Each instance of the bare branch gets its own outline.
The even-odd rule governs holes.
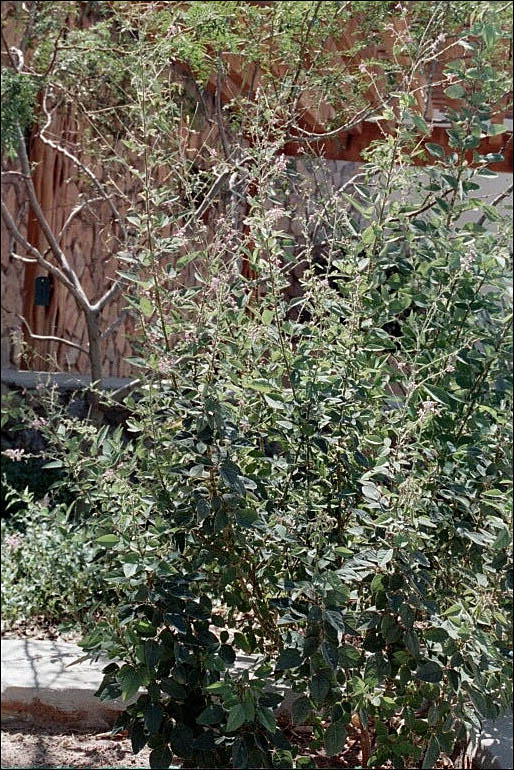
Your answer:
[[[216,116],[223,150],[226,160],[229,160],[230,156],[230,150],[227,139],[221,108],[222,69],[221,52],[218,52],[217,59],[217,84],[215,96]]]
[[[47,341],[53,341],[64,344],[79,350],[87,355],[89,354],[89,350],[85,348],[78,344],[66,339],[50,335],[42,335],[34,334],[31,329],[28,323],[24,317],[18,314],[16,314],[18,318],[22,321],[29,335],[33,339]]]
[[[59,264],[61,274],[65,275],[67,279],[67,284],[79,303],[84,308],[89,308],[90,304],[76,273],[70,266],[66,257],[57,240],[39,203],[30,171],[30,165],[23,135],[18,125],[19,140],[19,154],[22,170],[26,177],[25,184],[31,206],[40,226],[51,249],[53,255]],[[39,259],[44,259],[38,251]]]
[[[497,206],[498,204],[512,193],[514,188],[514,184],[512,184],[507,188],[494,199],[489,205],[493,206]],[[480,227],[483,225],[487,217],[485,212],[480,218],[477,223]]]
[[[125,283],[122,279],[117,279],[113,284],[102,296],[95,304],[90,306],[91,311],[95,312],[99,312],[111,301],[117,296],[119,295]]]
[[[50,272],[67,287],[83,308],[83,305],[77,294],[74,284],[69,279],[65,273],[58,267],[44,258],[44,256],[31,244],[24,237],[20,232],[10,214],[3,200],[1,203],[1,215],[7,229],[12,236],[28,253],[32,255],[32,259],[25,258],[15,254],[12,255],[23,261],[38,263]]]
[[[142,380],[138,378],[125,385],[121,387],[110,394],[111,398],[119,402],[123,397],[127,395],[136,387],[141,384]]]
[[[98,202],[105,199],[99,196],[88,200],[76,206],[72,211],[66,220],[60,232],[57,237],[57,241],[60,242],[66,230],[69,226],[74,218],[87,206],[93,203]]]
[[[128,236],[124,221],[121,215],[113,201],[93,171],[76,156],[67,149],[50,139],[46,134],[51,122],[51,116],[46,104],[46,95],[44,96],[42,106],[47,119],[45,124],[39,133],[39,137],[43,143],[49,146],[66,157],[78,168],[89,177],[95,187],[109,206],[120,228],[124,240],[128,241]]]

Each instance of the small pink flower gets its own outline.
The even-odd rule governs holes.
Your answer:
[[[3,455],[16,462],[21,461],[25,453],[25,449],[7,449],[2,452]]]
[[[113,469],[109,469],[104,472],[103,477],[106,481],[113,481],[116,477],[116,475]]]
[[[46,419],[40,417],[36,417],[30,424],[31,428],[36,429],[40,429],[46,426],[48,423]]]
[[[164,375],[168,374],[173,371],[173,370],[176,365],[176,360],[168,356],[161,359],[159,363],[158,368],[159,372]]]
[[[273,208],[267,212],[267,218],[269,222],[274,223],[278,221],[282,217],[286,216],[286,212],[282,209],[278,208]]]
[[[21,538],[19,536],[15,535],[8,534],[5,538],[5,545],[13,550],[17,549],[21,546],[22,542]]]
[[[474,250],[471,250],[461,258],[460,261],[461,268],[466,272],[470,272],[475,261],[477,255]]]
[[[287,168],[287,159],[285,155],[279,155],[276,160],[275,167],[275,168],[277,172],[282,172],[286,170]]]

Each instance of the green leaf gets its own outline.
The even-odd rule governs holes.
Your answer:
[[[341,613],[335,610],[326,610],[323,614],[324,620],[332,626],[335,630],[340,631],[345,631],[345,625]]]
[[[364,244],[371,245],[375,243],[376,237],[375,232],[372,226],[368,226],[361,234],[361,239]]]
[[[136,563],[124,563],[122,568],[125,576],[127,578],[134,576],[141,566]]]
[[[443,676],[443,670],[439,664],[434,661],[430,661],[418,665],[416,672],[416,677],[422,681],[433,683],[437,683],[441,681]]]
[[[437,144],[431,143],[426,143],[425,146],[429,153],[437,158],[444,159],[445,155],[443,147]]]
[[[495,124],[491,123],[488,128],[487,132],[488,136],[496,136],[501,134],[509,130],[507,125],[499,124]]]
[[[144,297],[139,299],[139,307],[144,316],[148,318],[152,316],[154,312],[154,308],[153,304],[150,299]]]
[[[240,477],[241,472],[238,466],[230,460],[224,460],[220,466],[220,474],[225,483],[235,492],[242,496],[246,494],[246,491],[243,483]]]
[[[415,618],[415,611],[411,606],[407,604],[403,604],[400,608],[400,616],[402,621],[406,628],[412,628]]]
[[[354,208],[362,215],[368,219],[373,207],[365,208],[349,195],[345,193],[341,193],[342,197]]]
[[[447,87],[444,91],[445,95],[452,99],[459,99],[463,97],[466,93],[464,88],[459,84],[454,84]]]
[[[279,671],[288,669],[295,668],[301,665],[302,658],[298,650],[291,648],[287,648],[282,650],[278,658],[276,665],[276,670]]]
[[[187,692],[184,686],[180,684],[170,677],[161,681],[160,688],[165,692],[172,696],[173,699],[180,701],[182,701],[186,699]]]
[[[257,719],[270,733],[274,733],[276,729],[276,720],[273,713],[270,709],[264,708],[257,708]]]
[[[145,707],[143,714],[145,727],[148,733],[152,735],[158,732],[164,716],[163,708],[158,703],[151,703]]]
[[[232,646],[227,644],[222,644],[219,650],[219,654],[222,659],[227,665],[231,665],[235,662],[236,658],[236,654]]]
[[[349,644],[343,644],[339,650],[339,664],[344,668],[352,668],[358,665],[361,658],[361,653],[359,649]]]
[[[394,552],[393,549],[380,549],[377,554],[377,562],[379,567],[384,567],[392,560]]]
[[[245,712],[247,722],[253,722],[255,718],[255,706],[252,694],[248,693],[244,696],[242,704]]]
[[[315,703],[319,705],[321,704],[329,693],[331,680],[327,674],[323,672],[317,672],[312,678],[309,685],[310,694]]]
[[[256,379],[251,381],[247,381],[244,383],[245,387],[258,392],[264,393],[268,393],[272,392],[273,388],[267,380]]]
[[[302,696],[295,699],[292,704],[292,721],[294,725],[301,725],[308,719],[313,709],[310,700],[306,696]]]
[[[408,630],[405,635],[405,645],[407,649],[411,654],[414,658],[418,658],[420,653],[420,645],[418,637],[416,633],[412,630]]]
[[[106,547],[111,547],[115,545],[120,542],[120,538],[114,534],[106,534],[95,539],[97,543]]]
[[[321,650],[323,657],[326,662],[332,669],[336,670],[338,665],[338,651],[337,646],[325,640],[321,646]]]
[[[448,406],[452,404],[450,396],[447,392],[440,388],[436,386],[432,385],[423,385],[424,388],[428,394],[432,398],[439,403]]]
[[[435,767],[440,755],[440,747],[437,738],[433,735],[430,740],[426,751],[424,757],[422,765],[423,770],[433,770]]]
[[[229,524],[229,519],[227,514],[224,509],[220,509],[216,514],[214,521],[214,530],[216,533],[221,531]]]
[[[205,708],[197,718],[196,720],[199,725],[211,725],[218,724],[223,721],[225,713],[222,707],[218,705],[212,704]]]
[[[226,728],[227,732],[232,732],[236,730],[243,725],[246,721],[246,714],[244,708],[241,704],[237,704],[229,711]]]
[[[169,732],[169,742],[173,750],[178,756],[188,758],[191,754],[191,749],[194,738],[194,734],[191,728],[183,724],[179,724]]]
[[[325,732],[324,738],[325,748],[327,756],[332,757],[340,753],[344,746],[347,733],[343,723],[339,721],[330,725]]]
[[[374,501],[379,501],[381,498],[381,492],[373,482],[367,481],[362,486],[362,492],[365,497]]]
[[[418,130],[425,135],[430,135],[430,130],[426,122],[422,116],[416,113],[411,116],[414,124]]]
[[[154,669],[157,665],[161,659],[163,655],[163,650],[157,642],[153,640],[147,640],[144,644],[144,655],[145,663],[150,670]]]
[[[122,700],[127,701],[137,693],[142,684],[142,679],[141,672],[127,664],[122,667],[118,673],[117,678],[122,690]]]
[[[246,745],[242,739],[238,738],[234,743],[232,749],[232,767],[238,770],[245,770],[248,766],[248,751]]]
[[[165,769],[170,767],[173,758],[172,753],[167,746],[161,746],[151,751],[149,758],[150,768],[157,770]]]
[[[140,752],[143,749],[147,742],[147,737],[145,734],[142,722],[138,719],[133,725],[130,731],[131,744],[133,753],[136,754]]]

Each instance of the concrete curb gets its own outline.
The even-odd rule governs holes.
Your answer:
[[[84,654],[78,646],[66,643],[25,639],[15,639],[2,641],[1,672],[1,705],[3,718],[24,717],[41,726],[50,724],[71,727],[75,726],[95,730],[108,730],[127,704],[119,699],[104,703],[94,696],[102,680],[102,668],[106,665],[106,661],[94,663],[87,661],[68,666]],[[511,714],[497,720],[484,722],[472,767],[486,770],[497,768],[511,770],[514,766],[512,729],[513,719]],[[249,669],[257,662],[254,656],[238,656],[234,667],[236,671]],[[283,701],[277,710],[277,714],[289,714],[295,696],[291,691],[285,691]]]
[[[103,677],[102,670],[109,661],[105,660],[94,663],[90,661],[73,662],[84,656],[83,650],[77,645],[59,642],[24,639],[7,639],[2,641],[1,670],[1,711],[3,717],[24,717],[41,726],[60,724],[64,726],[77,726],[105,730],[113,725],[117,717],[137,696],[126,702],[119,699],[103,702],[95,696]],[[253,656],[239,656],[234,666],[235,671],[247,670],[257,662]]]
[[[498,768],[514,768],[513,733],[513,716],[512,713],[496,720],[488,720],[483,723],[482,727],[482,731],[476,755],[473,763],[473,767],[479,769],[486,770]]]

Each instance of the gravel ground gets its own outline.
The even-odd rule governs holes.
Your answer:
[[[124,768],[128,770],[134,768],[149,768],[148,749],[143,749],[136,757],[132,753],[130,742],[127,738],[111,738],[107,733],[98,734],[71,732],[64,733],[62,728],[39,728],[25,722],[16,720],[3,720],[1,735],[1,768],[17,768],[25,770],[32,768],[88,768],[98,770],[109,768]]]

